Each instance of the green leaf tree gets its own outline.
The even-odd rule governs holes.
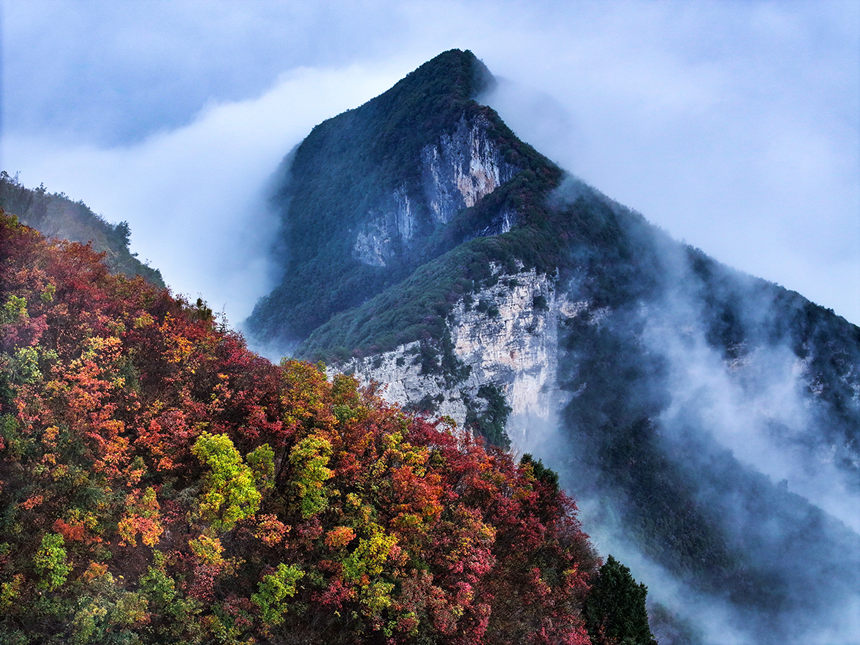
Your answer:
[[[39,585],[52,591],[63,585],[71,571],[71,567],[68,563],[64,540],[61,534],[54,533],[48,533],[43,536],[40,547],[34,557],[34,567],[42,579]]]
[[[213,527],[219,531],[227,531],[233,528],[237,522],[253,515],[259,508],[262,496],[255,486],[255,472],[243,462],[241,455],[226,434],[215,435],[205,432],[196,439],[191,451],[209,470],[204,476],[205,490],[199,505],[202,516],[213,520]]]
[[[305,438],[293,447],[289,456],[290,463],[294,470],[294,476],[293,485],[299,496],[302,517],[308,518],[324,510],[328,504],[328,492],[323,483],[334,475],[328,464],[332,449],[331,443],[325,438],[317,434],[312,434]]]
[[[306,574],[297,567],[281,563],[273,574],[265,575],[259,584],[257,593],[252,594],[251,601],[259,607],[263,621],[269,625],[276,625],[282,623],[287,610],[285,600],[289,597],[293,597],[296,592],[296,583]]]

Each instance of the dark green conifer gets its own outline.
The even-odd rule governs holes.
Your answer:
[[[585,602],[584,613],[588,630],[593,642],[602,644],[633,645],[658,645],[649,627],[645,601],[648,589],[644,584],[636,582],[628,568],[609,555],[606,563],[602,566]]]

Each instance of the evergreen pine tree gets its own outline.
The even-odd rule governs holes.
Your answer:
[[[586,598],[584,612],[589,633],[593,642],[603,645],[658,645],[649,628],[645,601],[648,587],[641,583],[636,583],[628,568],[616,560],[610,555],[600,571]]]

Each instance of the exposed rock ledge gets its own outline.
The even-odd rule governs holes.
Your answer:
[[[453,348],[453,356],[468,368],[468,376],[455,383],[448,374],[422,372],[419,342],[408,343],[383,354],[352,360],[336,367],[340,371],[354,373],[363,384],[372,380],[385,384],[382,394],[388,400],[408,408],[428,409],[438,416],[447,415],[463,426],[468,412],[468,401],[481,403],[478,392],[482,385],[493,385],[503,394],[511,410],[506,430],[515,449],[528,444],[527,425],[537,420],[550,421],[555,408],[559,317],[574,317],[587,308],[586,302],[573,303],[557,295],[556,278],[530,270],[514,274],[499,274],[496,284],[457,302],[447,322]]]
[[[458,211],[472,206],[512,178],[518,169],[505,161],[496,141],[489,135],[490,121],[484,114],[478,114],[468,121],[465,116],[461,117],[453,131],[441,136],[437,143],[424,146],[417,162],[420,167],[422,190],[417,194],[410,194],[406,184],[400,186],[368,212],[365,222],[358,229],[352,252],[354,257],[362,263],[380,267],[387,266],[392,258],[407,251],[419,230],[447,224]],[[482,234],[494,234],[510,230],[517,214],[503,211],[499,216],[498,230],[487,231]]]

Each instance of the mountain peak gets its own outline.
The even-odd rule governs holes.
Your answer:
[[[469,50],[452,49],[441,53],[412,72],[394,86],[389,92],[396,92],[400,89],[414,90],[418,86],[426,91],[425,100],[434,96],[446,95],[459,100],[467,100],[474,97],[493,83],[494,79],[488,68]]]
[[[387,91],[357,109],[375,117],[384,119],[394,126],[407,123],[433,126],[450,120],[455,114],[459,114],[476,96],[493,85],[495,80],[488,68],[469,50],[452,49],[438,55],[408,74]]]
[[[410,73],[390,89],[361,106],[324,121],[285,159],[272,204],[283,213],[282,247],[290,250],[281,284],[257,305],[248,326],[255,337],[283,337],[301,341],[336,313],[355,307],[408,275],[419,265],[467,239],[511,229],[519,212],[505,190],[499,190],[525,169],[544,168],[550,163],[519,141],[492,109],[474,100],[495,81],[487,68],[472,52],[454,49],[442,53]],[[491,208],[477,208],[492,193],[497,203]]]

